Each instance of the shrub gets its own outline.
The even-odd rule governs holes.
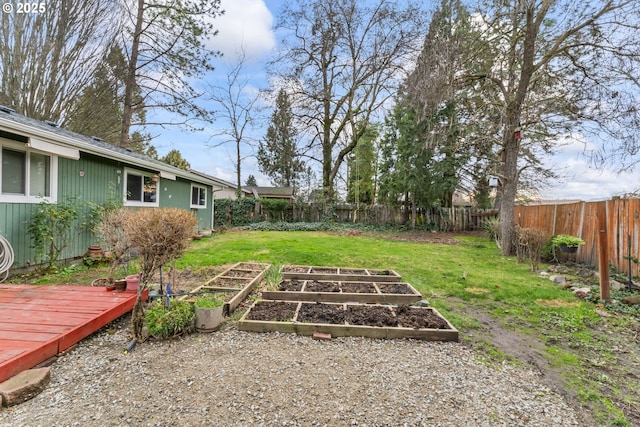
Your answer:
[[[552,238],[552,243],[553,241],[554,246],[558,247],[562,245],[566,245],[568,247],[576,247],[581,245],[585,243],[581,238],[575,236],[569,235],[557,235]]]
[[[535,271],[537,268],[540,261],[543,248],[548,239],[544,230],[537,228],[524,228],[516,227],[516,232],[518,244],[517,246],[518,252],[518,259],[527,257],[530,261],[531,271]]]
[[[113,283],[114,274],[115,270],[118,266],[122,257],[130,247],[130,242],[128,236],[125,232],[123,224],[126,223],[126,217],[129,212],[124,209],[119,209],[115,210],[106,210],[101,213],[99,222],[95,230],[99,236],[102,247],[106,251],[111,252],[109,272],[109,280]]]
[[[172,301],[169,308],[162,300],[158,300],[145,312],[145,318],[149,334],[157,338],[169,338],[187,332],[191,330],[195,314],[194,306],[190,302],[177,300]]]
[[[71,199],[66,199],[57,203],[49,203],[45,201],[41,202],[36,208],[27,229],[32,239],[37,259],[44,261],[47,265],[47,269],[50,270],[57,264],[63,251],[69,244],[74,226],[80,218],[81,211],[80,205]]]

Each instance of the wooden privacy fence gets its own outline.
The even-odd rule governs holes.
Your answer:
[[[288,206],[283,210],[276,210],[251,199],[232,200],[226,199],[216,200],[215,225],[238,226],[263,221],[308,222],[319,222],[327,219],[341,223],[355,223],[381,226],[390,225],[396,226],[412,224],[411,209],[407,212],[403,206],[363,205],[343,204],[333,206],[328,214],[323,203],[316,203],[293,204]],[[457,206],[450,208],[426,208],[417,209],[416,216],[416,226],[423,228],[428,228],[441,231],[465,231],[481,229],[486,220],[497,215],[496,210],[481,210],[469,207]]]
[[[441,231],[465,231],[481,229],[484,221],[488,218],[498,215],[495,210],[480,210],[468,207],[458,206],[450,208],[421,208],[416,211],[416,226],[421,227],[427,227]],[[403,206],[386,206],[380,205],[359,207],[349,204],[335,205],[331,211],[332,219],[340,223],[355,223],[377,225],[412,225],[411,212],[406,213]],[[287,211],[283,212],[278,219],[289,221],[319,222],[326,218],[323,204],[303,204],[289,207]],[[258,217],[264,217],[269,220],[273,220],[272,216],[260,208]]]
[[[584,240],[585,244],[579,247],[575,261],[593,266],[598,265],[598,242],[600,231],[598,227],[598,204],[606,204],[607,228],[607,238],[609,261],[618,271],[629,274],[629,260],[624,258],[630,255],[637,258],[640,250],[639,242],[640,224],[640,199],[616,198],[611,200],[599,202],[584,202],[515,207],[515,222],[522,227],[540,228],[546,232],[550,238],[554,235],[567,234],[577,236]],[[631,272],[634,276],[639,274],[638,264],[631,262]]]

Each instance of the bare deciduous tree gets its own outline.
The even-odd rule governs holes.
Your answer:
[[[119,15],[111,0],[61,0],[47,3],[43,13],[0,13],[0,104],[13,107],[18,112],[36,119],[63,122],[100,64],[120,26]]]
[[[228,67],[225,81],[221,84],[210,84],[206,90],[208,99],[216,104],[220,108],[212,112],[214,118],[224,119],[225,125],[212,133],[218,141],[212,144],[213,147],[219,147],[230,143],[234,144],[234,154],[230,155],[236,174],[237,194],[241,192],[241,162],[250,154],[241,152],[243,145],[252,146],[253,142],[249,134],[256,121],[256,106],[260,96],[259,92],[251,86],[245,74],[246,54],[242,50],[237,53],[235,62]]]
[[[639,142],[640,118],[637,107],[640,84],[634,71],[640,67],[640,2],[627,0],[576,1],[572,0],[527,0],[512,2],[485,0],[478,7],[478,27],[484,31],[484,36],[477,41],[474,72],[460,77],[469,85],[477,88],[486,96],[487,110],[499,112],[495,120],[499,130],[499,168],[501,207],[500,211],[502,248],[504,254],[514,253],[515,231],[514,206],[521,176],[527,165],[522,160],[535,149],[551,150],[561,134],[571,131],[615,141],[615,147],[632,148],[624,153],[632,152]]]
[[[313,158],[322,164],[322,181],[326,199],[330,204],[333,199],[334,181],[346,157],[355,147],[368,127],[360,125],[369,123],[376,113],[392,96],[418,48],[422,37],[423,11],[409,2],[340,0],[328,2],[316,0],[300,0],[282,10],[279,27],[287,32],[287,40],[283,40],[285,52],[275,63],[276,72],[295,90],[290,91],[300,121],[305,124],[312,137],[309,145],[320,153]]]

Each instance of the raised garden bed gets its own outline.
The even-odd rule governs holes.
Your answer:
[[[224,299],[223,312],[227,316],[235,310],[238,306],[249,294],[257,284],[261,281],[271,264],[251,263],[243,263],[241,262],[234,265],[219,274],[208,281],[203,285],[198,287],[191,291],[191,294],[206,293],[217,293]],[[186,300],[195,300],[196,295],[185,295],[179,299]]]
[[[285,279],[280,284],[279,291],[263,291],[262,298],[269,300],[280,300],[314,302],[349,302],[395,304],[408,304],[418,301],[422,298],[421,294],[408,283],[379,283],[371,281],[366,282],[301,280],[295,279]]]
[[[316,332],[329,333],[334,337],[341,336],[361,336],[373,338],[409,338],[434,341],[458,341],[458,331],[433,308],[425,307],[352,304],[317,303],[261,300],[255,303],[238,323],[238,329],[246,331],[263,332],[283,332],[310,335]]]
[[[320,281],[324,280],[333,281],[364,281],[387,282],[401,282],[401,276],[393,270],[373,269],[344,268],[340,267],[324,267],[308,266],[284,265],[281,270],[282,277],[285,279],[310,280],[316,280]]]

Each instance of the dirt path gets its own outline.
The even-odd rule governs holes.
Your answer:
[[[576,390],[568,385],[565,371],[560,368],[552,366],[545,355],[546,345],[540,338],[519,331],[512,327],[507,327],[503,320],[494,318],[477,307],[464,306],[465,315],[475,319],[482,325],[479,329],[470,330],[461,336],[466,336],[466,343],[472,347],[480,347],[485,343],[490,344],[509,358],[538,372],[542,383],[566,399],[567,403],[571,405],[584,425],[597,425],[592,412],[595,408],[585,406],[581,401]],[[581,367],[590,378],[603,378],[602,385],[598,392],[608,397],[624,413],[631,425],[640,425],[640,409],[624,400],[628,396],[635,396],[640,373],[640,356],[637,350],[640,339],[640,329],[636,321],[634,326],[630,326],[624,333],[613,333],[605,327],[599,333],[599,339],[615,353],[616,357],[605,364],[595,363],[599,356],[596,349],[580,350],[572,347],[573,352],[578,354],[584,362]]]

